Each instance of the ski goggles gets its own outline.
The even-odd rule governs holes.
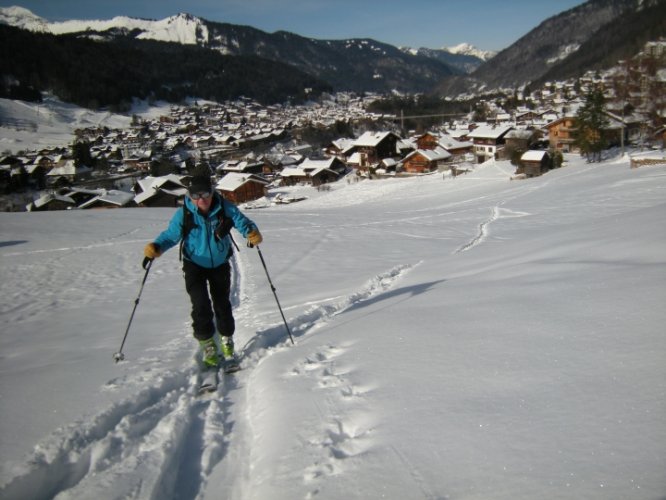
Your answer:
[[[189,195],[193,200],[206,199],[210,198],[213,194],[212,191],[206,191],[204,192],[200,192],[190,193]]]

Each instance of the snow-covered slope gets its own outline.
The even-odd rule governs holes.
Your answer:
[[[12,6],[10,7],[4,7],[0,8],[0,23],[18,27],[20,28],[38,32],[50,32],[48,21],[36,15],[29,10],[18,6]]]
[[[150,273],[125,346],[127,362],[113,363],[142,279],[142,247],[167,225],[173,209],[141,209],[0,214],[3,304],[0,314],[0,396],[1,498],[238,498],[251,499],[338,498],[656,499],[666,492],[666,338],[663,334],[666,293],[666,172],[663,165],[630,170],[627,158],[591,165],[571,156],[566,167],[529,181],[509,181],[510,163],[490,163],[454,180],[436,175],[410,179],[340,183],[327,192],[299,189],[311,198],[298,204],[248,211],[266,238],[261,248],[296,343],[290,344],[256,250],[242,248],[234,262],[237,341],[244,370],[226,379],[213,398],[196,398],[196,344],[190,337],[189,310],[176,250],[157,260]]]

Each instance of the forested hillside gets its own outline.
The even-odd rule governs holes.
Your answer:
[[[331,88],[328,84],[289,65],[253,56],[228,56],[203,48],[163,42],[137,40],[127,37],[113,43],[99,42],[70,35],[59,36],[35,33],[0,24],[0,74],[3,78],[0,93],[1,97],[38,98],[38,91],[50,91],[63,100],[93,109],[106,106],[119,111],[129,109],[132,98],[165,100],[176,102],[189,95],[219,101],[245,96],[256,99],[264,104],[290,100],[297,102]]]

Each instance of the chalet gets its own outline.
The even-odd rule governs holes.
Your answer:
[[[482,163],[487,160],[496,158],[497,152],[504,147],[505,141],[504,137],[513,127],[508,125],[490,126],[486,125],[475,128],[472,132],[468,134],[468,138],[472,140],[474,144],[474,153],[477,159],[478,163]]]
[[[325,154],[329,156],[334,156],[339,158],[343,158],[351,151],[354,146],[355,139],[342,138],[333,141],[329,144],[324,149]]]
[[[26,210],[31,212],[64,210],[76,208],[76,202],[71,197],[55,194],[47,194],[32,202],[26,206]]]
[[[182,203],[183,197],[187,194],[187,190],[178,176],[171,174],[170,175],[159,177],[154,177],[150,176],[140,180],[135,184],[134,191],[136,194],[134,201],[138,206],[145,207],[175,207]]]
[[[399,154],[397,145],[401,138],[393,132],[364,132],[354,143],[354,151],[360,154],[360,167],[377,165],[382,159],[394,157]]]
[[[532,110],[517,112],[515,116],[515,120],[517,124],[524,124],[531,123],[540,118],[540,114]]]
[[[324,160],[316,160],[306,159],[299,165],[307,174],[310,179],[313,186],[318,186],[327,183],[337,181],[341,176],[345,174],[347,170],[347,166],[344,162],[337,158],[331,158]]]
[[[468,141],[462,141],[455,138],[449,135],[445,134],[440,136],[438,141],[438,145],[443,148],[451,154],[453,158],[458,158],[463,156],[473,151],[473,143]]]
[[[427,173],[437,171],[441,164],[452,158],[452,155],[443,148],[439,147],[435,149],[419,149],[408,155],[403,161],[403,171],[407,173]]]
[[[215,189],[221,193],[225,199],[235,204],[243,203],[255,200],[264,197],[267,189],[266,187],[269,183],[267,180],[257,175],[237,173],[228,173],[216,184]]]
[[[285,167],[279,174],[279,177],[283,186],[291,186],[301,184],[309,183],[310,180],[307,172],[303,169],[297,166],[293,166],[289,167]]]
[[[549,143],[551,148],[566,153],[573,152],[577,152],[578,148],[575,144],[574,134],[575,130],[575,118],[572,116],[564,116],[547,124]]]
[[[74,160],[71,159],[66,161],[64,165],[52,168],[46,175],[47,179],[47,184],[51,186],[55,186],[70,185],[76,182],[90,178],[92,171],[91,167],[83,166],[76,167]]]
[[[307,171],[311,170],[323,168],[330,170],[339,175],[344,175],[347,170],[347,165],[341,160],[337,158],[331,158],[323,160],[318,160],[306,159],[299,165]]]
[[[522,129],[515,129],[508,132],[505,136],[505,149],[504,147],[505,154],[504,159],[510,159],[512,152],[517,151],[524,152],[530,149],[530,147],[535,141],[538,134],[536,130]]]
[[[346,170],[346,165],[336,158],[331,158],[327,160],[313,160],[307,159],[297,167],[285,167],[279,175],[284,185],[310,184],[314,186],[319,186],[326,183],[337,181]]]
[[[550,163],[550,159],[548,153],[545,151],[529,150],[522,155],[520,159],[521,167],[519,167],[517,173],[520,174],[524,174],[529,177],[539,176],[548,171]]]
[[[433,150],[437,148],[439,144],[439,136],[429,132],[428,132],[416,137],[415,140],[417,150]]]
[[[46,175],[49,169],[43,166],[39,163],[33,163],[26,166],[25,169],[28,175],[28,183],[37,189],[42,189],[46,187]]]

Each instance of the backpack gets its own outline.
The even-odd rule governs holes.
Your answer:
[[[229,236],[234,247],[238,250],[239,249],[230,232],[233,227],[233,220],[227,217],[224,210],[223,201],[217,216],[218,218],[218,224],[215,233],[215,239],[218,241],[226,236]],[[183,212],[182,227],[181,237],[179,247],[179,260],[182,261],[183,257],[183,250],[184,242],[193,228],[197,226],[197,225],[194,219],[194,214],[183,204],[182,208]],[[229,258],[233,252],[233,248],[230,247]]]

